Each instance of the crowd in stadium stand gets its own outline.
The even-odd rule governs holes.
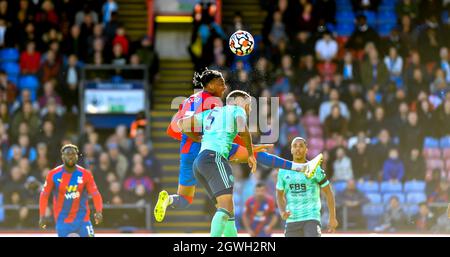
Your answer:
[[[49,170],[61,164],[60,148],[67,143],[76,143],[82,153],[79,164],[93,171],[99,189],[103,196],[105,204],[119,205],[125,203],[147,203],[160,189],[161,166],[153,153],[149,139],[145,137],[141,123],[130,130],[125,126],[118,126],[114,133],[105,136],[94,128],[91,124],[86,124],[83,131],[78,131],[80,68],[86,64],[146,64],[152,77],[156,74],[158,67],[158,55],[154,52],[151,38],[145,37],[135,42],[129,39],[119,16],[120,8],[114,0],[100,1],[78,1],[24,0],[12,1],[0,0],[0,7],[0,117],[0,186],[2,195],[0,204],[20,206],[18,210],[2,210],[0,226],[12,228],[36,228],[37,210],[26,208],[26,204],[37,205],[40,189]],[[143,226],[143,214],[139,211],[124,213],[116,212],[117,218],[106,220],[105,227],[117,227],[122,225]]]
[[[256,96],[279,96],[281,105],[280,112],[273,114],[280,116],[280,136],[275,152],[290,160],[290,141],[298,135],[308,140],[310,158],[323,151],[325,157],[323,166],[335,189],[339,214],[347,206],[349,229],[375,229],[379,231],[396,231],[404,229],[416,229],[422,231],[448,230],[444,209],[430,208],[429,204],[449,202],[450,160],[450,39],[450,5],[448,1],[381,0],[293,1],[260,1],[260,6],[268,13],[262,31],[254,31],[246,21],[244,13],[236,12],[231,26],[225,29],[228,37],[237,29],[247,30],[256,36],[255,51],[247,57],[235,57],[227,51],[227,39],[211,20],[210,33],[202,40],[214,46],[202,61],[212,68],[221,70],[225,73],[231,89],[244,89]],[[236,214],[241,217],[245,211],[245,200],[251,196],[258,181],[263,180],[269,184],[269,192],[274,192],[273,171],[261,169],[256,175],[246,176],[246,172],[236,171]]]

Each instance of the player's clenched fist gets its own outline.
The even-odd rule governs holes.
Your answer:
[[[96,213],[94,214],[95,224],[97,225],[101,223],[102,223],[103,217],[102,213]]]
[[[291,212],[289,211],[285,211],[281,212],[281,217],[283,220],[287,220],[291,214]]]

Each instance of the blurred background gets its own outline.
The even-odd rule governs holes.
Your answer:
[[[450,0],[218,0],[214,1],[180,0],[0,0],[0,232],[38,231],[38,199],[40,189],[49,170],[61,164],[59,150],[66,143],[77,143],[82,153],[79,164],[92,171],[105,204],[104,221],[95,231],[140,231],[185,233],[208,232],[214,206],[210,205],[202,188],[198,189],[193,205],[187,210],[169,210],[163,223],[155,223],[152,213],[157,194],[163,188],[172,193],[176,192],[178,181],[179,143],[166,136],[165,131],[178,106],[171,110],[172,99],[181,96],[186,97],[193,93],[192,78],[194,71],[204,67],[222,71],[230,90],[241,89],[255,96],[280,97],[280,109],[272,114],[270,108],[259,112],[280,117],[280,137],[273,152],[291,160],[290,141],[297,136],[307,138],[310,158],[323,151],[325,159],[322,165],[332,183],[336,198],[340,232],[359,231],[430,233],[450,233],[450,225],[446,212],[449,200],[450,162]],[[239,231],[248,232],[247,223],[266,225],[279,216],[274,204],[276,171],[261,167],[250,177],[247,165],[235,165],[235,207]],[[234,56],[228,48],[228,37],[238,29],[251,32],[256,40],[253,54],[243,57]],[[324,203],[322,226],[327,226],[327,207]],[[272,231],[282,232],[283,224],[278,220]],[[255,143],[269,130],[254,134]],[[255,206],[265,204],[264,211],[255,211]]]

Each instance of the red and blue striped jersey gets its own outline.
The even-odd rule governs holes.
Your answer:
[[[178,120],[189,117],[198,113],[200,113],[206,110],[212,109],[215,107],[221,107],[223,102],[217,97],[215,97],[210,93],[206,91],[201,91],[192,95],[184,101],[179,110],[172,120],[167,130],[167,134],[173,138],[177,140],[181,141],[180,150],[181,153],[191,153],[200,151],[201,144],[193,141],[187,136],[181,133],[181,129],[177,125]]]
[[[50,171],[47,176],[44,186],[41,192],[39,205],[40,209],[40,217],[44,216],[50,194],[53,193],[53,211],[55,222],[73,223],[74,222],[89,221],[90,211],[88,204],[88,198],[90,194],[93,199],[96,212],[102,212],[102,199],[91,172],[77,165],[75,171],[70,173],[65,170],[63,164]]]
[[[270,223],[271,216],[275,214],[275,202],[272,196],[266,195],[262,201],[257,201],[255,197],[253,196],[248,199],[245,204],[245,209],[244,213],[249,219],[251,227],[254,231],[256,235],[264,234],[264,227]]]

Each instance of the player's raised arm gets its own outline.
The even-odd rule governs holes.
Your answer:
[[[47,225],[46,223],[45,214],[48,204],[48,200],[54,186],[53,179],[53,173],[51,172],[46,176],[46,180],[41,191],[39,201],[39,225],[41,229],[45,229]]]
[[[97,187],[92,174],[89,172],[87,172],[87,183],[86,188],[88,192],[92,197],[94,205],[95,211],[96,211],[94,215],[95,222],[96,224],[100,224],[101,223],[103,219],[102,210],[103,206],[103,202],[102,197]]]

